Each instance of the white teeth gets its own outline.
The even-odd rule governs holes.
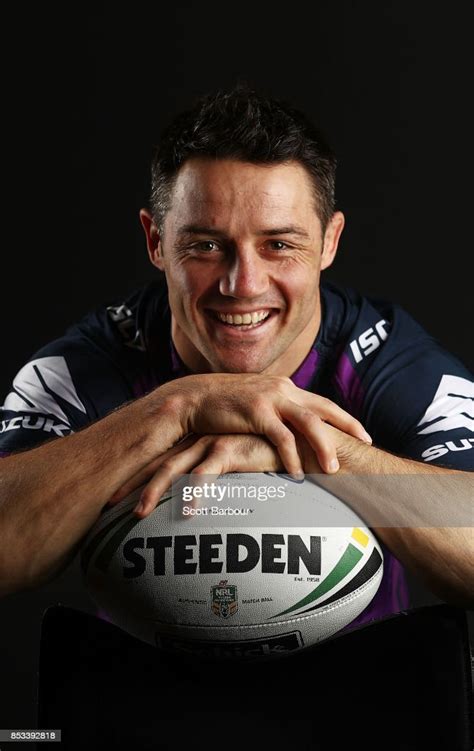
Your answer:
[[[269,310],[265,311],[261,311],[241,314],[227,314],[218,312],[217,315],[220,320],[229,324],[238,325],[246,325],[255,324],[264,320],[269,316]]]

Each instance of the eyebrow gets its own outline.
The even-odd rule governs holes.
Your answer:
[[[272,236],[289,234],[306,238],[309,238],[309,234],[303,228],[296,225],[287,226],[275,228],[263,229],[256,232],[257,236]],[[218,229],[192,224],[188,224],[179,228],[178,233],[181,236],[193,234],[202,234],[217,237],[225,236],[225,233]]]

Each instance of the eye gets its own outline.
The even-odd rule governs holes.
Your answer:
[[[205,252],[210,252],[218,249],[217,245],[214,241],[210,241],[206,240],[207,241],[201,241],[192,245],[193,249]]]
[[[272,250],[280,251],[284,250],[289,249],[289,247],[285,242],[281,241],[274,240],[269,243]]]

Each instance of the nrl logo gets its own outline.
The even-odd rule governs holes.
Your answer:
[[[217,616],[225,619],[230,617],[236,613],[238,609],[237,594],[237,586],[228,584],[227,580],[223,580],[217,585],[211,587],[211,611]]]

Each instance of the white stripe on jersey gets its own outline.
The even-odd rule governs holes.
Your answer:
[[[452,375],[443,375],[432,402],[423,416],[417,427],[427,423],[433,423],[418,432],[418,434],[426,434],[441,431],[447,431],[459,428],[466,428],[474,433],[474,383],[465,378]]]
[[[13,382],[14,391],[9,393],[3,406],[6,410],[35,412],[53,415],[70,427],[68,418],[55,399],[53,395],[47,392],[42,384],[41,379],[52,392],[57,395],[80,411],[86,414],[86,410],[77,393],[66,361],[63,356],[52,356],[36,359],[26,364],[18,373]]]

